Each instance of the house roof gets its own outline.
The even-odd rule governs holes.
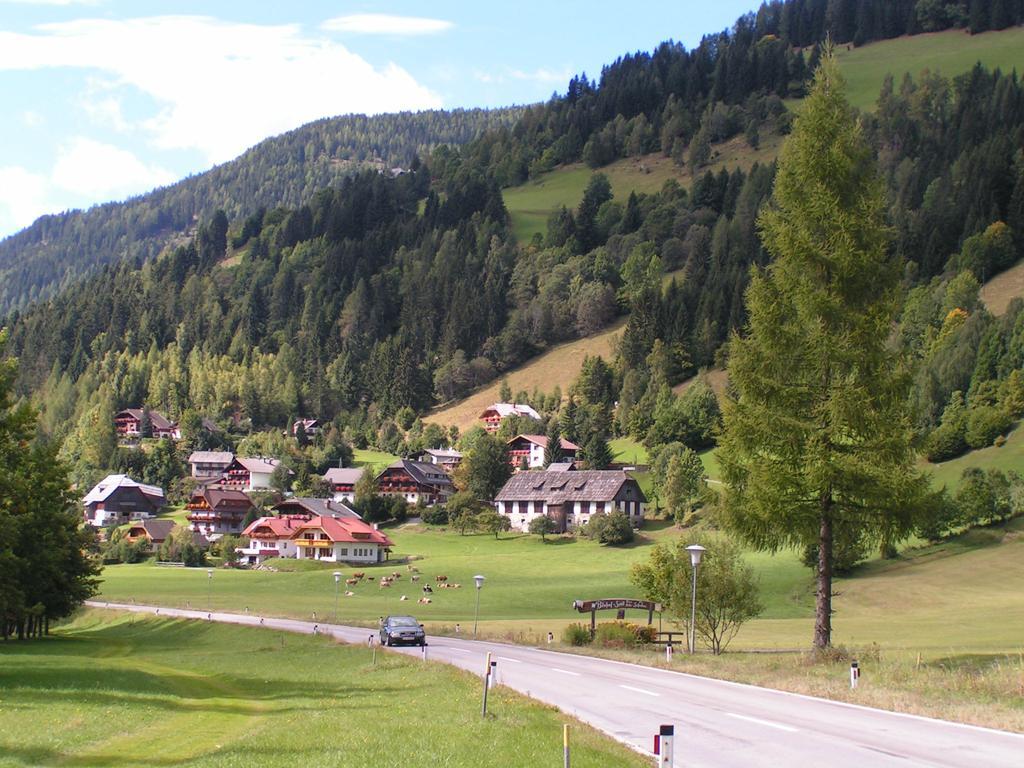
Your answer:
[[[288,515],[274,516],[262,517],[254,521],[242,532],[242,536],[253,536],[258,529],[265,529],[279,538],[290,538],[293,532],[306,521],[306,518]]]
[[[354,485],[363,474],[364,469],[360,467],[349,467],[345,468],[331,467],[323,475],[324,480],[330,483],[344,485],[349,484]]]
[[[314,516],[333,517],[340,517],[362,519],[356,512],[343,503],[328,499],[305,497],[292,497],[277,504],[273,507],[281,513],[296,513],[296,506],[304,512]]]
[[[225,503],[239,502],[239,506],[243,501],[246,505],[251,506],[251,502],[248,496],[240,490],[228,489],[212,486],[208,486],[203,488],[197,488],[193,493],[193,497],[198,496],[204,497],[212,510],[216,510],[221,505]]]
[[[279,459],[267,457],[237,457],[233,460],[251,473],[264,473],[269,474],[273,472],[281,463]],[[288,474],[294,474],[290,469]]]
[[[508,440],[508,445],[518,440],[522,439],[546,449],[548,442],[547,435],[522,434]],[[563,450],[572,450],[577,451],[581,448],[574,443],[564,438],[561,438],[561,446]]]
[[[449,475],[432,463],[403,459],[390,464],[384,471],[392,469],[404,469],[416,483],[425,485],[444,486],[451,486],[452,482]]]
[[[546,501],[550,503],[561,503],[565,501],[613,501],[624,484],[630,483],[636,488],[637,500],[646,502],[646,498],[636,481],[621,470],[581,470],[572,472],[558,471],[529,471],[517,473],[510,478],[495,497],[495,501]]]
[[[576,462],[574,461],[569,461],[565,462],[557,462],[549,464],[546,468],[546,471],[551,472],[560,472],[577,471]]]
[[[118,488],[138,487],[143,494],[161,502],[164,500],[164,491],[157,486],[141,484],[123,474],[111,474],[106,477],[90,490],[83,500],[84,506],[105,501]]]
[[[425,449],[422,453],[427,454],[439,459],[447,458],[450,459],[460,459],[464,456],[460,451],[449,449]]]
[[[332,542],[355,543],[376,543],[385,547],[391,547],[392,543],[386,535],[360,519],[350,518],[314,517],[300,525],[291,536],[292,540],[300,539],[304,531],[313,530],[322,530]]]
[[[132,524],[128,531],[128,536],[133,536],[142,535],[134,533],[137,529],[142,529],[147,534],[149,538],[156,542],[161,542],[165,540],[175,526],[174,521],[165,519],[156,519],[152,520],[145,520]]]
[[[210,451],[195,451],[189,456],[188,461],[191,464],[200,463],[229,465],[235,456],[230,452]]]
[[[484,418],[488,413],[493,412],[503,419],[508,416],[513,415],[518,415],[527,416],[541,421],[540,414],[530,406],[526,404],[512,403],[495,403],[490,406],[481,413],[480,418]]]
[[[168,420],[164,415],[157,411],[149,411],[149,417],[151,426],[155,429],[163,430],[166,429],[171,429],[177,425]],[[144,409],[138,408],[127,408],[117,413],[115,418],[123,414],[127,414],[141,422],[145,413]]]

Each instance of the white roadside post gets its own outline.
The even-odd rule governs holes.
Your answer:
[[[339,594],[340,586],[340,581],[343,574],[339,571],[334,571],[333,576],[335,584],[335,596],[334,619],[334,623],[337,624],[338,622]]]
[[[213,571],[212,569],[207,569],[208,583],[208,593],[207,608],[209,614],[211,607],[212,581]]]
[[[671,664],[673,656],[673,645],[670,640],[666,645],[666,662]]]
[[[659,733],[655,735],[654,748],[654,752],[657,759],[656,764],[658,768],[671,768],[674,764],[674,725],[661,725]]]
[[[695,621],[696,605],[697,583],[698,570],[705,548],[700,545],[691,545],[685,548],[690,554],[692,569],[692,587],[691,616],[688,649],[691,656],[695,651]]]
[[[485,576],[477,574],[473,577],[476,589],[476,603],[473,634],[473,638],[476,639],[477,635],[478,619],[479,615],[480,593],[481,589],[485,580]]]
[[[486,718],[487,712],[488,693],[490,685],[491,657],[491,652],[487,653],[484,678],[483,683],[482,716]]]
[[[860,674],[859,664],[857,660],[852,660],[850,670],[850,684],[851,690],[855,690],[858,685]]]

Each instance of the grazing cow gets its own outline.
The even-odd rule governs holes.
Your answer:
[[[361,579],[353,578],[349,578],[351,579],[346,579],[345,583],[349,586],[353,586],[358,584],[360,580]]]
[[[434,591],[433,590],[429,585],[424,585],[422,588],[423,593],[426,594],[430,594]]]
[[[435,578],[436,582],[440,583],[447,582],[448,577],[445,575],[436,575]]]
[[[353,578],[358,579],[363,579],[365,576],[365,572],[354,572],[353,574]]]
[[[411,581],[414,582],[418,582],[420,578],[419,574],[411,576]]]
[[[403,575],[399,572],[393,572],[391,575],[392,578],[396,580],[400,579]]]
[[[455,583],[450,585],[452,589],[457,589],[461,588],[461,584]]]
[[[423,597],[418,600],[419,605],[420,604],[424,604],[423,605],[429,604],[432,602],[430,598],[426,597]]]
[[[409,598],[405,595],[401,595],[400,600],[401,601],[407,601],[408,599]]]
[[[346,591],[345,594],[346,597],[349,597],[354,595],[355,593],[351,591]]]

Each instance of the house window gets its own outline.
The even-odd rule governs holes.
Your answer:
[[[348,554],[348,548],[341,548],[339,553],[343,556],[347,556]]]

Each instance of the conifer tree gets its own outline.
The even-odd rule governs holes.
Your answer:
[[[558,419],[554,416],[550,419],[546,435],[547,441],[544,452],[544,469],[553,463],[557,463],[562,461],[564,457],[564,453],[562,449],[562,439]]]
[[[831,645],[833,543],[851,538],[891,544],[908,535],[925,482],[915,471],[905,404],[909,380],[886,343],[896,306],[900,264],[890,254],[884,192],[862,130],[844,96],[844,86],[833,53],[827,50],[801,113],[781,154],[771,205],[758,217],[762,238],[774,262],[753,277],[746,296],[749,319],[745,335],[734,334],[730,346],[729,375],[735,389],[726,400],[720,457],[726,488],[726,520],[748,543],[770,552],[789,546],[818,546],[815,648]]]

